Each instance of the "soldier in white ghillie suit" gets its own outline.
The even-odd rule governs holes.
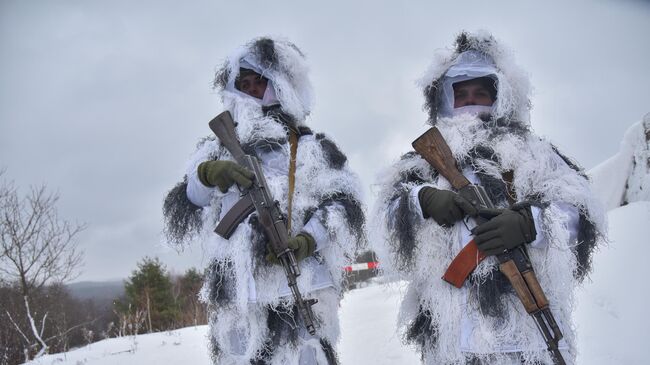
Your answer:
[[[214,227],[240,197],[240,189],[251,185],[251,173],[234,162],[232,157],[214,136],[203,139],[189,161],[185,178],[170,192],[165,201],[166,232],[170,241],[181,243],[199,238],[211,263],[201,295],[208,305],[212,356],[215,364],[336,364],[335,346],[339,337],[338,307],[342,294],[343,267],[351,263],[359,243],[363,239],[364,219],[358,178],[348,169],[345,155],[323,134],[313,132],[305,125],[312,103],[312,92],[303,53],[288,41],[260,38],[237,50],[217,73],[215,83],[224,105],[237,123],[236,132],[245,152],[259,158],[272,195],[290,221],[289,244],[300,263],[299,289],[305,299],[315,298],[319,302],[313,306],[318,328],[315,336],[309,335],[296,310],[283,269],[267,248],[267,240],[255,212],[243,221],[228,241],[213,233]],[[295,151],[295,172],[290,173],[291,145],[298,147]],[[289,174],[296,180],[292,195],[289,191]]]
[[[442,52],[422,80],[430,124],[436,126],[448,143],[457,165],[470,182],[483,186],[499,210],[479,211],[453,191],[450,182],[415,152],[407,153],[381,177],[381,191],[371,231],[376,235],[371,240],[385,272],[398,274],[410,283],[401,307],[399,322],[406,340],[418,346],[424,364],[552,364],[552,358],[533,320],[527,313],[499,268],[495,255],[524,244],[527,249],[538,278],[550,301],[552,311],[564,335],[558,346],[568,364],[575,361],[576,341],[571,319],[575,289],[589,271],[591,254],[604,231],[604,213],[593,194],[584,172],[551,144],[532,133],[529,121],[529,82],[526,76],[513,62],[510,55],[488,33],[462,34],[458,38],[454,50]],[[441,279],[451,261],[473,237],[487,258],[478,265],[460,289]],[[474,216],[479,215],[490,220],[475,228]]]

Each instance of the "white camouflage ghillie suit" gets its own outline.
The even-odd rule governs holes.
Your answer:
[[[437,127],[448,143],[458,166],[472,183],[482,185],[497,207],[508,207],[512,201],[529,201],[537,235],[534,241],[526,245],[539,280],[550,301],[552,310],[565,336],[559,345],[568,364],[575,360],[576,342],[571,319],[575,289],[589,271],[591,254],[604,231],[604,213],[592,193],[585,173],[548,142],[533,134],[529,127],[530,89],[528,78],[513,62],[510,55],[487,33],[472,34],[461,33],[453,51],[443,51],[421,81],[424,91],[430,124]],[[498,262],[493,255],[481,262],[460,290],[441,279],[452,260],[471,238],[472,219],[464,219],[446,228],[424,217],[418,193],[426,186],[452,191],[451,184],[414,151],[406,154],[382,176],[380,194],[371,230],[375,235],[371,239],[384,272],[397,274],[409,283],[400,311],[399,324],[407,341],[418,345],[424,364],[551,364],[552,360],[541,335],[498,267]],[[454,109],[453,84],[481,77],[489,77],[496,82],[496,98],[491,106],[472,105]],[[512,176],[509,190],[504,175]]]
[[[360,185],[357,177],[348,169],[345,156],[334,143],[322,134],[312,132],[305,124],[312,102],[311,87],[303,54],[296,46],[286,41],[260,38],[237,50],[217,73],[214,86],[219,90],[225,108],[230,111],[237,124],[236,131],[245,152],[259,157],[272,196],[278,201],[282,212],[287,212],[289,157],[288,130],[293,129],[299,135],[290,236],[305,231],[316,241],[315,253],[300,262],[299,288],[305,299],[316,298],[319,302],[313,306],[318,325],[316,337],[309,335],[294,309],[292,296],[282,267],[266,262],[266,239],[255,212],[241,223],[228,241],[213,233],[214,227],[240,197],[238,186],[234,184],[226,193],[204,186],[197,176],[197,165],[207,160],[232,160],[231,156],[213,135],[202,140],[188,163],[185,179],[170,192],[165,202],[166,232],[170,241],[181,243],[199,237],[210,263],[201,297],[208,304],[211,347],[214,364],[331,364],[335,362],[333,347],[339,339],[339,324],[337,313],[342,293],[343,267],[351,263],[358,245],[363,238],[364,215],[360,201]],[[256,99],[238,90],[234,85],[241,68],[252,70],[269,80],[263,99]]]

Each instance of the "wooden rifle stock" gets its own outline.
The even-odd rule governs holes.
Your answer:
[[[455,160],[449,147],[441,134],[437,128],[433,127],[416,139],[412,144],[416,152],[418,153],[442,175],[448,180],[454,189],[459,190],[470,184],[469,180],[460,172],[456,166]]]

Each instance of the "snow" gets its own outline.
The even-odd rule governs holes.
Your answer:
[[[594,192],[600,197],[606,209],[611,209],[620,206],[625,192],[625,184],[632,166],[632,151],[627,149],[621,151],[604,162],[589,171],[589,176],[593,182],[592,184]]]
[[[399,283],[376,284],[347,293],[342,302],[340,313],[342,328],[341,342],[339,347],[341,364],[371,364],[375,365],[404,364],[420,364],[419,356],[414,350],[403,345],[396,328],[398,310],[402,295],[406,288],[406,282],[397,282]]]
[[[150,364],[210,364],[210,360],[207,349],[207,326],[197,326],[172,331],[141,335],[107,339],[64,353],[47,355],[28,363],[32,365],[56,364],[61,365],[108,365],[121,364],[125,365]]]
[[[618,152],[607,160],[592,169],[588,173],[592,181],[594,194],[599,195],[607,210],[618,208],[625,198],[629,201],[649,200],[650,176],[650,153],[646,139],[646,131],[650,130],[650,113],[648,113],[642,122],[633,123],[625,133]]]
[[[650,201],[632,203],[609,212],[610,244],[596,253],[593,264],[594,270],[591,276],[591,282],[586,283],[577,296],[578,306],[576,317],[578,332],[578,364],[647,364],[650,358],[650,348],[647,344],[647,338],[650,322],[645,305],[650,299],[650,291],[647,257],[648,242],[646,230],[650,220]]]

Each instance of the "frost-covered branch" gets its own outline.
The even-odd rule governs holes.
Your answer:
[[[24,296],[25,307],[27,316],[29,320],[32,332],[32,333],[41,346],[41,348],[35,356],[36,359],[46,353],[48,346],[42,338],[38,331],[34,320],[32,316],[29,308],[29,304],[27,296]]]
[[[47,311],[43,317],[41,324],[41,329],[39,335],[41,337],[42,337],[45,329],[46,320],[48,315],[48,313]]]

